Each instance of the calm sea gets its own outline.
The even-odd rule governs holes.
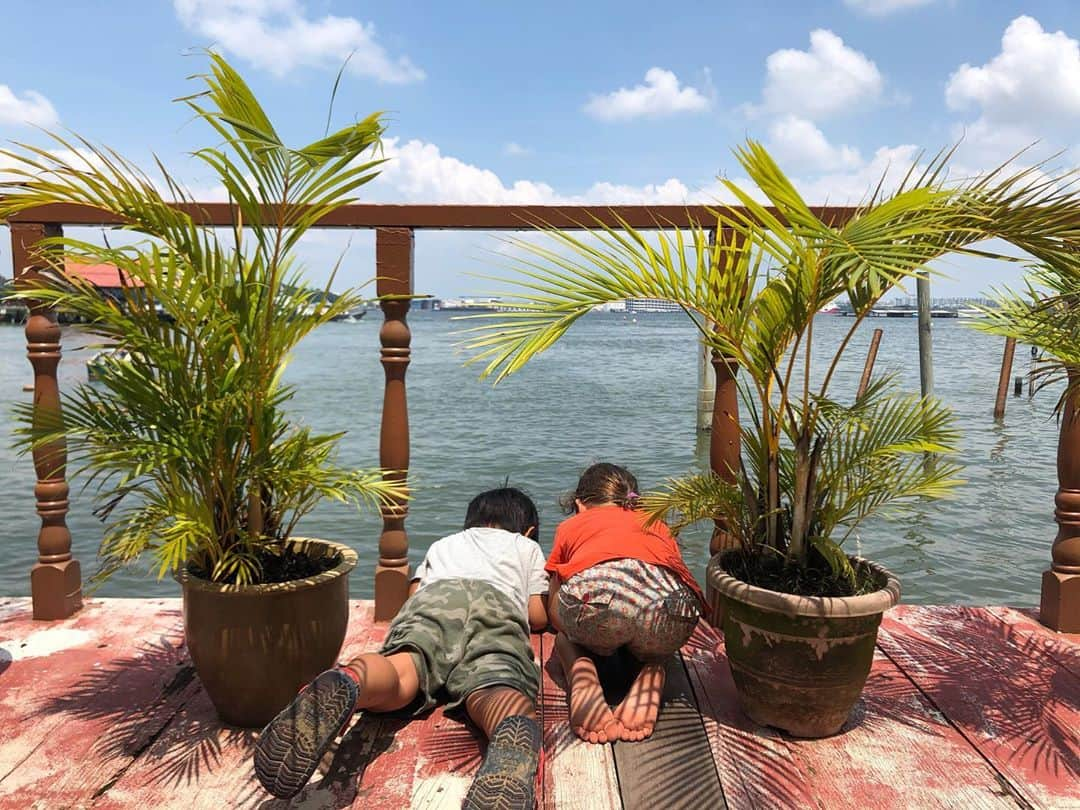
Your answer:
[[[497,388],[479,381],[477,367],[465,367],[454,332],[462,327],[445,313],[412,314],[413,350],[408,386],[415,497],[407,524],[414,565],[432,541],[460,527],[466,503],[476,492],[508,481],[529,491],[542,509],[541,542],[547,551],[560,514],[555,500],[592,460],[610,460],[629,466],[646,489],[683,472],[707,464],[708,437],[695,432],[696,374],[695,329],[680,315],[594,314],[581,321],[562,342]],[[962,455],[967,483],[952,501],[930,503],[903,521],[875,520],[853,537],[848,550],[874,558],[900,575],[906,602],[1035,605],[1056,527],[1052,519],[1057,426],[1052,417],[1053,394],[1009,399],[1005,420],[995,423],[992,412],[1003,340],[982,335],[960,321],[934,321],[936,393],[956,410],[964,435]],[[378,358],[379,312],[358,323],[325,326],[298,349],[287,376],[296,385],[295,416],[320,430],[348,432],[341,446],[343,462],[360,467],[376,466],[383,377]],[[6,525],[0,562],[0,595],[27,594],[39,522],[34,512],[32,464],[12,452],[9,438],[0,444],[0,510]],[[876,369],[897,372],[903,388],[918,391],[916,322],[883,319],[868,325],[857,338],[838,379],[837,394],[854,392],[873,326],[885,329]],[[380,521],[374,516],[327,504],[302,523],[302,533],[346,542],[358,550],[361,562],[351,581],[354,597],[371,597]],[[8,414],[13,403],[32,396],[20,389],[32,380],[21,327],[0,326],[0,404]],[[76,554],[86,571],[93,568],[102,529],[91,513],[92,495],[74,483],[69,521]],[[140,569],[115,577],[97,593],[112,596],[176,595],[178,587],[170,578],[160,582]],[[66,330],[61,386],[84,380],[86,352],[70,350],[81,341],[78,332]],[[684,533],[684,554],[692,570],[702,575],[707,559],[707,531]],[[815,346],[834,347],[850,321],[822,315],[815,328]],[[1015,373],[1027,372],[1028,347],[1019,347]]]

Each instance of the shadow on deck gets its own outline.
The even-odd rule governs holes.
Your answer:
[[[750,723],[739,711],[720,638],[704,624],[669,667],[664,707],[654,736],[645,742],[598,746],[581,743],[568,729],[564,679],[549,634],[532,638],[543,672],[540,701],[547,760],[540,800],[543,808],[757,808],[1080,807],[1080,638],[1050,633],[1025,612],[1004,608],[900,607],[886,616],[867,689],[842,734],[821,741],[797,740]],[[292,803],[273,800],[254,782],[250,762],[254,733],[221,726],[185,654],[178,600],[92,600],[83,611],[63,623],[34,623],[26,599],[0,599],[0,807],[278,808],[458,807],[483,754],[478,732],[438,711],[418,721],[375,715],[362,716],[329,755],[317,776]],[[386,628],[373,625],[371,602],[354,602],[343,657],[378,645]]]

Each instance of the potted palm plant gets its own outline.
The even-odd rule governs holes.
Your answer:
[[[653,237],[637,231],[616,217],[616,226],[580,222],[585,236],[545,228],[553,241],[518,240],[521,275],[509,312],[479,316],[490,319],[467,331],[466,343],[496,380],[521,368],[597,305],[633,298],[663,299],[677,303],[701,330],[701,338],[738,378],[743,419],[739,461],[735,467],[672,481],[644,502],[656,519],[667,518],[678,528],[700,520],[717,521],[734,545],[712,559],[706,576],[715,600],[713,620],[723,629],[729,662],[743,707],[754,720],[803,736],[828,736],[842,727],[868,676],[881,615],[900,598],[898,579],[875,563],[846,554],[841,545],[870,515],[925,499],[945,496],[958,482],[958,465],[948,459],[959,439],[949,410],[937,401],[900,393],[888,378],[875,381],[858,398],[835,395],[835,374],[863,320],[886,293],[927,269],[927,263],[949,251],[976,251],[969,245],[996,234],[1032,250],[1052,253],[1063,246],[1059,231],[1072,227],[1062,212],[1063,198],[1028,172],[994,172],[951,187],[942,180],[950,153],[944,152],[887,194],[883,184],[841,224],[821,220],[761,145],[751,141],[735,153],[754,190],[722,181],[739,206],[714,210],[715,226],[678,229],[659,221]],[[849,300],[854,316],[838,345],[822,346],[813,333],[817,312],[842,296]]]
[[[342,543],[294,537],[297,522],[322,499],[375,504],[405,494],[379,472],[348,470],[334,461],[339,435],[319,433],[290,419],[288,408],[294,390],[281,379],[289,354],[306,335],[361,303],[355,290],[335,297],[304,282],[294,254],[297,244],[318,219],[347,203],[356,189],[376,176],[379,162],[368,153],[377,148],[384,128],[378,113],[298,149],[286,146],[243,79],[219,56],[212,53],[204,91],[182,100],[222,143],[194,153],[216,175],[236,213],[236,228],[220,232],[200,224],[196,204],[163,166],[156,182],[114,151],[54,135],[56,151],[25,146],[6,152],[17,180],[2,187],[0,219],[40,205],[72,203],[91,206],[122,219],[129,244],[99,246],[70,236],[45,240],[37,247],[49,270],[17,297],[42,302],[76,315],[97,346],[124,351],[126,361],[104,364],[96,384],[85,383],[65,395],[60,420],[21,406],[21,446],[49,448],[62,437],[69,448],[69,473],[98,486],[104,530],[99,580],[141,558],[149,558],[159,577],[172,572],[182,584],[186,640],[194,665],[222,719],[237,726],[260,727],[318,672],[333,665],[345,635],[349,576],[358,556]],[[64,262],[115,265],[125,283],[115,300],[64,269]]]

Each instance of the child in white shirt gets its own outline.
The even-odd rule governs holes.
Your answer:
[[[341,667],[322,673],[262,731],[253,756],[257,776],[265,788],[276,797],[289,798],[300,791],[335,738],[341,733],[355,710],[394,711],[409,707],[418,714],[432,709],[445,692],[450,712],[462,707],[489,739],[487,754],[463,806],[477,810],[493,806],[532,810],[541,736],[535,712],[540,673],[529,643],[529,630],[541,631],[547,626],[547,577],[543,553],[536,541],[539,519],[535,504],[520,490],[506,487],[479,494],[469,505],[463,531],[433,543],[416,573],[409,599],[391,625],[380,652],[358,656]]]

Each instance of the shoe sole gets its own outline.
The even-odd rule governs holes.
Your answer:
[[[341,671],[331,670],[321,674],[263,729],[255,746],[254,767],[257,778],[267,792],[278,798],[287,799],[299,793],[314,773],[323,756],[355,711],[358,692],[357,684]]]
[[[495,730],[482,765],[465,798],[462,810],[533,810],[535,803],[535,787],[542,741],[539,726],[535,721],[518,716],[503,720]]]

